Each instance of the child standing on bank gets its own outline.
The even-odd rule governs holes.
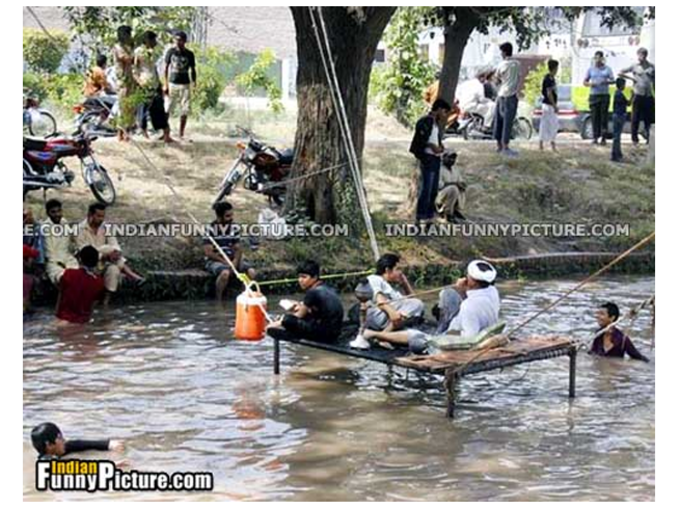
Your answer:
[[[612,121],[613,125],[613,143],[611,160],[615,162],[621,162],[623,158],[621,147],[621,137],[626,121],[626,113],[627,109],[630,104],[630,100],[626,98],[624,94],[626,82],[623,78],[616,79],[616,91],[614,96]]]

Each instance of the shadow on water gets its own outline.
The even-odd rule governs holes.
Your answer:
[[[58,330],[45,311],[24,324],[24,493],[26,499],[130,498],[134,499],[337,500],[653,500],[655,480],[654,363],[597,359],[579,354],[576,400],[567,399],[568,359],[558,358],[463,379],[460,410],[454,422],[444,419],[444,395],[439,377],[382,366],[288,344],[282,346],[282,376],[273,377],[271,342],[247,343],[232,340],[233,304],[223,308],[211,302],[168,302],[119,307],[98,315],[94,325]],[[37,494],[33,487],[34,456],[28,436],[33,425],[46,420],[57,422],[68,437],[112,437],[126,440],[125,454],[103,453],[114,459],[125,457],[133,469],[214,472],[215,491],[207,494]],[[605,300],[617,301],[625,311],[655,291],[653,278],[614,278],[600,281],[531,325],[526,333],[562,333],[585,339],[593,333],[593,303]],[[501,285],[505,318],[512,323],[525,318],[573,285],[573,281],[553,281]],[[650,317],[645,311],[628,333],[637,341],[652,341]],[[644,354],[655,355],[647,346],[639,345]]]

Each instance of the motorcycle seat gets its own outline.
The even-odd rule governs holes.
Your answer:
[[[23,149],[31,151],[44,151],[47,146],[47,141],[43,139],[27,137],[23,137]]]
[[[285,149],[280,152],[280,163],[284,165],[291,165],[293,161],[294,157],[294,153],[293,149]]]
[[[102,109],[106,109],[108,110],[112,109],[115,104],[116,100],[115,98],[108,96],[104,96],[100,97],[95,97],[89,98],[85,100],[84,105],[88,110]]]

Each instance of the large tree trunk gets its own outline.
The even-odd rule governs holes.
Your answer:
[[[298,60],[297,87],[298,111],[293,178],[341,164],[345,165],[337,170],[297,181],[290,186],[286,204],[286,210],[302,207],[311,219],[321,224],[343,222],[356,213],[357,196],[347,188],[352,185],[348,162],[321,57],[315,36],[309,9],[305,7],[291,7],[296,29]],[[358,158],[362,155],[367,111],[367,92],[376,48],[386,26],[396,7],[323,7],[322,10],[338,80],[345,106],[352,138]]]
[[[461,64],[465,48],[469,38],[479,21],[479,14],[468,8],[456,8],[456,19],[453,25],[446,26],[444,31],[445,37],[444,61],[440,78],[440,84],[438,93],[438,97],[445,100],[451,104],[453,103],[460,74]]]

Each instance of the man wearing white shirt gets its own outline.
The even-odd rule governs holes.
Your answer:
[[[450,319],[445,330],[446,336],[474,337],[482,331],[498,322],[500,309],[500,298],[497,290],[494,285],[497,273],[494,267],[489,263],[482,260],[474,260],[467,266],[467,276],[459,279],[452,288],[446,289],[440,293],[439,308],[440,318]],[[367,330],[363,334],[366,339],[372,338],[403,346],[407,344],[413,353],[424,353],[427,349],[428,335],[421,331],[413,329],[408,329],[400,332],[378,332]]]
[[[415,292],[414,291],[405,275],[398,267],[400,259],[398,255],[392,254],[385,254],[378,260],[376,274],[367,277],[368,282],[373,292],[372,306],[367,311],[366,325],[369,329],[389,331],[398,330],[403,327],[405,320],[422,317],[424,313],[424,305],[421,300],[407,297]],[[404,289],[406,296],[393,288],[391,284],[398,284]]]
[[[504,155],[516,157],[517,153],[509,148],[512,129],[517,112],[520,75],[520,65],[516,60],[512,59],[513,51],[513,47],[511,43],[507,42],[500,45],[500,49],[503,59],[496,71],[496,77],[499,83],[498,94],[496,105],[494,131],[494,137],[497,142],[497,150]]]
[[[67,235],[66,226],[66,221],[63,220],[62,203],[56,199],[51,199],[47,201],[45,208],[48,218],[44,223],[49,226],[44,236],[45,242],[46,272],[49,279],[55,286],[58,286],[62,275],[66,269],[77,269],[79,266],[78,262],[74,255],[75,249],[75,240],[72,235]],[[65,227],[63,232],[58,231],[60,226]]]

